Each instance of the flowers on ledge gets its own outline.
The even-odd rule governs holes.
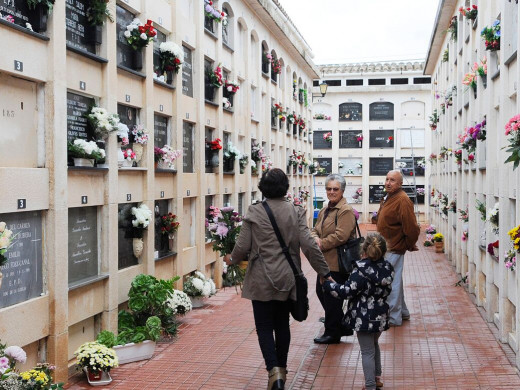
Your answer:
[[[67,146],[68,153],[70,157],[75,158],[94,159],[92,160],[99,161],[104,160],[105,156],[105,150],[98,147],[95,141],[87,141],[83,139],[76,139],[72,142],[69,142]]]
[[[222,149],[222,145],[221,144],[222,140],[220,138],[216,138],[215,140],[210,141],[206,140],[206,144],[209,149],[212,150],[220,150]]]
[[[280,60],[276,58],[274,58],[271,62],[271,69],[273,73],[277,75],[282,73],[282,64]]]
[[[132,207],[131,213],[135,218],[132,219],[132,226],[136,228],[145,229],[149,226],[152,216],[152,212],[143,202],[139,207]]]
[[[123,150],[123,155],[125,160],[129,161],[127,162],[132,162],[136,161],[136,154],[131,148]]]
[[[228,143],[224,152],[224,158],[227,159],[233,160],[238,159],[241,157],[241,152],[234,146],[232,142],[228,142]]]
[[[499,233],[499,203],[497,202],[492,209],[489,209],[487,215],[487,221],[491,222],[493,232],[498,235]]]
[[[100,107],[94,106],[87,115],[87,119],[89,123],[98,137],[105,139],[111,132],[119,130],[119,126],[120,120],[118,115],[109,113],[106,109]]]
[[[434,109],[432,114],[429,118],[429,125],[431,129],[432,130],[436,130],[438,122],[439,122],[439,117],[438,113],[436,109]]]
[[[131,132],[131,133],[133,137],[133,143],[137,143],[143,145],[147,144],[149,136],[145,129],[144,129],[142,125],[137,125],[135,126],[134,126]]]
[[[328,132],[323,135],[323,139],[327,142],[332,143],[332,133],[330,132]]]
[[[166,235],[173,235],[178,229],[180,224],[177,221],[177,216],[170,212],[166,215],[161,216],[160,221],[160,230],[161,234]]]
[[[128,43],[134,50],[138,50],[146,46],[153,41],[157,33],[155,29],[152,25],[152,20],[147,20],[146,24],[144,24],[136,17],[126,28],[124,35]]]
[[[174,42],[170,41],[166,41],[161,43],[159,47],[160,71],[161,74],[167,71],[175,71],[175,73],[178,73],[183,63],[184,52],[182,48]]]
[[[191,297],[208,297],[216,293],[216,288],[214,283],[212,279],[207,277],[199,271],[195,271],[194,275],[187,277],[184,283],[183,288],[184,293]]]
[[[478,9],[477,5],[473,4],[471,7],[467,7],[465,8],[461,6],[459,9],[460,14],[466,17],[467,19],[474,20],[477,18],[478,13]]]
[[[315,114],[313,117],[314,120],[331,120],[331,116],[328,116],[324,114],[320,113],[319,114]]]
[[[500,20],[495,20],[491,27],[485,27],[481,32],[481,36],[485,42],[485,49],[491,51],[495,51],[500,50],[501,27]]]
[[[505,151],[511,154],[504,163],[513,162],[513,171],[517,168],[520,163],[520,114],[516,115],[509,120],[505,127],[505,134],[508,138],[509,145],[504,148],[509,148]]]
[[[224,83],[222,73],[222,69],[220,65],[220,64],[213,70],[209,69],[206,69],[206,74],[209,84],[215,88],[219,88],[223,86]]]
[[[174,315],[176,314],[183,315],[192,310],[192,305],[191,301],[186,293],[182,291],[174,289],[166,301],[168,305],[171,309]]]
[[[163,148],[154,147],[154,161],[160,164],[167,166],[168,169],[172,167],[175,160],[183,154],[180,150],[174,150],[170,145],[164,145]]]
[[[75,352],[78,367],[85,368],[92,372],[98,372],[103,371],[108,372],[113,368],[118,366],[118,358],[116,352],[111,348],[109,348],[104,345],[97,342],[88,342],[81,345]]]
[[[229,94],[235,94],[239,89],[240,88],[238,83],[237,82],[226,79],[225,81],[225,85],[224,86],[226,90]]]
[[[227,25],[227,17],[226,13],[217,9],[213,6],[213,1],[209,0],[205,0],[204,3],[204,10],[205,16],[220,23],[222,21],[223,25]]]
[[[364,138],[363,137],[362,133],[360,133],[356,135],[356,138],[358,142],[362,142]]]
[[[9,249],[12,244],[14,237],[11,230],[7,229],[6,223],[4,222],[0,222],[0,267],[7,263],[7,258],[5,255],[8,249]]]

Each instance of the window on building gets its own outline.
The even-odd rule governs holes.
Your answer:
[[[350,80],[346,80],[346,86],[363,86],[363,79],[352,79]]]
[[[223,197],[223,207],[227,207],[231,206],[231,194],[224,194]]]
[[[386,79],[369,79],[368,81],[368,85],[385,85],[386,83]]]
[[[161,148],[166,145],[170,144],[169,130],[168,125],[169,127],[169,117],[157,114],[154,114],[154,146]]]
[[[397,85],[408,84],[409,82],[408,78],[392,78],[391,80],[391,84],[393,85]]]
[[[413,83],[416,84],[431,84],[431,77],[417,77],[413,79]]]

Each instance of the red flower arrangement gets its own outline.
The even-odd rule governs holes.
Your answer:
[[[478,12],[478,8],[476,5],[472,5],[472,7],[466,7],[468,8],[461,7],[460,6],[459,11],[462,15],[471,20],[475,20],[477,16]]]
[[[216,139],[211,141],[206,140],[206,144],[208,145],[209,149],[214,150],[220,150],[222,149],[222,145],[221,144],[222,140],[219,138]]]
[[[176,233],[174,232],[178,230],[180,224],[176,221],[177,217],[176,215],[170,212],[166,215],[161,216],[161,226],[160,231],[161,229],[161,234],[171,234]]]
[[[271,63],[272,72],[276,74],[281,74],[282,69],[282,65],[280,60],[278,59],[273,59]]]

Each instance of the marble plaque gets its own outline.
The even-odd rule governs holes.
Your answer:
[[[131,220],[132,218],[131,211],[132,207],[138,207],[137,203],[118,204],[118,269],[126,268],[138,264],[138,259],[134,256],[133,249],[133,232]]]
[[[389,102],[376,102],[369,105],[369,120],[373,121],[384,120],[394,120],[394,104]]]
[[[132,22],[135,17],[135,15],[118,5],[116,5],[116,22],[117,44],[117,64],[130,68],[133,68],[133,55],[134,51],[132,47],[128,44],[127,40],[124,34],[128,25]]]
[[[98,275],[99,264],[98,249],[97,215],[97,207],[81,207],[79,208],[70,208],[68,212],[68,231],[69,229],[68,252],[69,266],[68,270],[69,284],[94,276]]]
[[[43,290],[43,278],[42,269],[43,265],[42,218],[41,212],[37,211],[28,212],[0,214],[0,220],[6,223],[8,229],[12,230],[13,234],[15,238],[12,245],[5,255],[9,261],[1,268],[3,275],[2,287],[0,289],[0,308],[7,307],[40,296]]]
[[[394,130],[369,130],[369,148],[394,148]]]
[[[194,125],[188,122],[183,122],[183,173],[192,173],[194,169],[194,151],[193,149],[194,145],[193,140],[194,134]]]
[[[95,104],[95,99],[69,92],[67,92],[67,141],[71,142],[78,138],[88,140],[94,139],[94,134],[89,128],[86,115]]]
[[[87,10],[91,1],[83,0],[66,0],[66,43],[73,47],[96,54],[96,49],[94,41],[95,35],[95,27],[90,24],[87,17]]]
[[[332,147],[332,142],[328,142],[323,138],[324,134],[328,133],[330,131],[314,131],[313,134],[313,149],[331,149]]]
[[[182,65],[182,93],[186,96],[193,97],[193,69],[192,50],[184,46],[183,45],[184,55],[184,61]]]
[[[343,103],[339,105],[339,121],[362,121],[362,103]]]
[[[160,115],[154,114],[154,146],[157,147],[162,148],[163,146],[168,144],[168,117]]]
[[[369,176],[385,176],[389,171],[394,169],[393,164],[393,158],[369,158]]]

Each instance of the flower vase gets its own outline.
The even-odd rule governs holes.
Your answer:
[[[133,165],[133,161],[126,159],[124,159],[122,165],[124,167],[132,167]]]
[[[190,299],[192,303],[192,308],[199,308],[204,306],[205,305],[204,301],[204,297],[198,296],[199,297],[194,297],[190,296]]]
[[[136,155],[136,160],[134,160],[138,163],[142,160],[144,148],[142,144],[136,143],[135,142],[132,146],[132,148]]]
[[[168,70],[164,73],[166,73],[166,82],[169,86],[170,85],[173,83],[173,71],[168,71]]]
[[[358,141],[359,148],[362,148],[362,141]]]
[[[101,381],[102,377],[102,371],[93,371],[89,369],[87,370],[87,374],[89,382],[96,382]]]
[[[160,160],[158,163],[157,168],[162,169],[171,169],[171,167],[169,163],[163,160]]]
[[[136,258],[140,258],[141,254],[142,255],[144,247],[144,243],[142,238],[133,238],[132,245],[133,243],[133,253]]]
[[[172,252],[173,252],[174,244],[174,239],[175,237],[173,233],[172,234],[168,234],[168,243],[169,251]]]
[[[132,54],[132,61],[133,69],[138,71],[142,69],[143,67],[143,54],[141,49],[137,49],[139,50],[134,50]]]
[[[205,87],[205,100],[213,102],[215,94],[215,90],[216,88],[211,84],[206,84]]]
[[[94,165],[94,159],[80,158],[73,158],[74,162],[74,166],[81,167],[93,167]]]
[[[483,75],[485,76],[481,76],[482,83],[485,89],[486,87],[487,89],[487,75]]]
[[[34,32],[42,33],[46,31],[47,29],[48,15],[48,11],[47,7],[42,4],[44,3],[37,3],[32,10],[29,6],[28,18]]]
[[[118,163],[118,167],[122,167],[125,160],[123,151],[122,150],[122,143],[120,142],[118,142],[118,152],[117,150],[118,159],[117,157]]]
[[[219,156],[218,151],[212,151],[211,164],[212,167],[218,167],[219,165]]]
[[[445,243],[441,242],[434,242],[435,249],[435,253],[443,253],[443,244]]]

